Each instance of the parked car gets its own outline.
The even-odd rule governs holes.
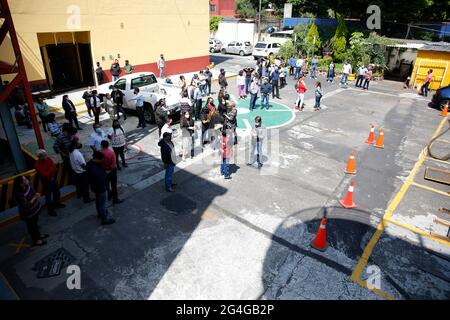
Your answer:
[[[270,34],[271,33],[275,32],[279,30],[279,28],[274,26],[272,26],[268,27],[265,31],[265,32]]]
[[[266,58],[267,57],[272,53],[276,55],[279,53],[280,49],[280,43],[259,42],[255,45],[253,52],[252,53],[252,54],[256,60],[262,57]]]
[[[120,77],[117,81],[104,84],[97,87],[100,98],[116,87],[124,93],[123,109],[136,110],[135,101],[128,101],[134,97],[134,88],[139,88],[144,98],[144,113],[145,121],[149,123],[155,123],[155,104],[162,99],[165,99],[165,106],[167,114],[172,116],[174,120],[179,119],[180,111],[181,87],[171,84],[164,83],[163,80],[158,81],[154,73],[150,72],[145,72],[138,74],[131,74]]]
[[[247,41],[243,42],[237,41],[233,41],[224,46],[221,51],[224,54],[238,54],[241,56],[247,55],[251,55],[253,50],[251,43]]]
[[[432,98],[432,102],[433,106],[437,107],[441,107],[445,106],[446,103],[450,103],[450,85],[447,86],[443,87],[442,87],[436,90],[436,91]]]
[[[293,31],[293,30],[289,31],[280,31],[272,33],[269,38],[268,41],[274,43],[278,43],[282,44],[292,39]]]
[[[221,52],[222,47],[223,45],[221,41],[216,39],[210,39],[209,42],[209,49],[211,53],[220,52]]]

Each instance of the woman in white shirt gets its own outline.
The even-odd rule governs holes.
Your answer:
[[[111,96],[109,93],[107,93],[104,99],[105,109],[109,115],[111,120],[114,120],[116,112],[115,111],[115,105]]]
[[[107,135],[109,140],[110,140],[110,144],[114,151],[116,156],[117,170],[121,170],[119,162],[119,155],[121,159],[123,167],[128,167],[125,161],[124,151],[126,144],[126,138],[124,130],[121,126],[119,121],[116,118],[113,122],[112,128],[108,131]]]
[[[237,88],[239,99],[244,99],[246,94],[245,91],[245,78],[243,70],[240,70],[237,79]]]

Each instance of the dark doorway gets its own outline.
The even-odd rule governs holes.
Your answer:
[[[53,92],[62,92],[89,86],[94,84],[90,44],[61,44],[57,45],[46,45],[50,69],[53,81],[52,88]]]

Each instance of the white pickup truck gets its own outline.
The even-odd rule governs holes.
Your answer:
[[[171,84],[161,83],[162,80],[158,81],[154,73],[150,72],[143,72],[123,76],[114,82],[106,83],[99,86],[96,88],[100,96],[111,92],[113,88],[117,88],[124,93],[123,109],[135,110],[136,109],[134,100],[128,101],[134,97],[134,88],[139,88],[140,92],[144,98],[144,113],[145,121],[149,123],[155,123],[155,106],[157,102],[164,98],[165,100],[165,106],[167,114],[175,118],[179,118],[180,109],[181,87]]]

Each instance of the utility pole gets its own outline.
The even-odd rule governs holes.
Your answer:
[[[261,9],[262,7],[261,0],[259,0],[259,4],[258,19],[258,41],[262,40],[261,39]]]

